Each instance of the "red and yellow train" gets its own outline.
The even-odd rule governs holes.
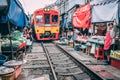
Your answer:
[[[59,11],[58,11],[54,9],[50,9],[46,8],[44,9],[40,9],[35,11],[33,15],[33,20],[32,24],[34,25],[34,29],[36,40],[58,40],[59,36],[59,32],[60,26],[59,28],[60,20],[60,15]]]

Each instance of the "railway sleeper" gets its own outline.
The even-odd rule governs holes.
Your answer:
[[[70,66],[68,67],[55,67],[55,69],[62,69],[60,68],[64,69],[68,69],[77,68],[79,66]]]
[[[48,65],[31,65],[27,66],[23,66],[22,68],[27,69],[32,68],[30,69],[34,68],[38,68],[45,69],[49,69],[51,67]]]
[[[57,65],[62,65],[73,64],[73,62],[71,61],[67,62],[68,63],[65,62],[63,62],[59,63],[55,62],[52,64]]]
[[[62,61],[58,60],[60,61],[53,61],[52,60],[53,64],[55,63],[56,64],[60,63],[58,64],[62,63],[66,63],[71,62],[70,60],[66,61]]]
[[[89,74],[83,73],[79,74],[76,74],[72,76],[77,80],[91,80],[91,78],[87,75]]]
[[[56,50],[51,51],[51,50],[48,49],[49,53],[52,54],[57,54],[62,53],[60,51]]]
[[[81,72],[77,71],[79,72],[72,72],[74,73],[71,72],[67,73],[69,72],[65,73],[61,72],[57,73],[58,75],[67,76],[71,76],[77,74],[81,74]],[[79,80],[79,79],[78,78],[78,80]]]
[[[63,58],[68,56],[65,55],[61,55],[57,54],[59,55],[56,54],[51,56],[50,54],[50,57],[55,58]]]
[[[76,64],[72,63],[70,64],[62,64],[54,65],[57,67],[65,67],[76,66]]]
[[[78,72],[83,73],[83,71],[82,70],[78,68],[66,69],[58,69],[60,68],[54,70],[57,72],[68,72],[73,73]]]
[[[68,57],[64,55],[62,56],[49,56],[53,59],[56,59],[61,58],[59,59],[64,58],[68,58]]]
[[[59,52],[61,53],[51,53],[48,55],[53,56],[64,56],[66,54]]]
[[[69,58],[60,58],[56,59],[50,59],[54,62],[55,61],[69,61]]]

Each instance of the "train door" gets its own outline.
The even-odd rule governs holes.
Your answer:
[[[44,14],[45,24],[50,24],[50,14]]]
[[[51,26],[49,26],[51,21],[50,20],[50,14],[44,14],[44,24],[45,22],[44,29],[45,32],[44,33],[44,38],[49,38],[51,34]]]

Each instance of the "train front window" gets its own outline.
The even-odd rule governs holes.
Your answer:
[[[50,14],[46,14],[44,15],[45,19],[45,24],[50,24]]]
[[[41,15],[37,15],[36,17],[36,21],[37,23],[42,22],[43,22],[43,16]]]
[[[58,15],[52,15],[52,22],[58,22]]]

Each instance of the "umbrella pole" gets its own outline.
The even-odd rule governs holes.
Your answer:
[[[13,50],[11,37],[11,33],[10,24],[8,20],[8,28],[9,34],[10,38],[9,36],[10,40],[10,48],[11,52],[10,50],[12,59],[14,58]]]

